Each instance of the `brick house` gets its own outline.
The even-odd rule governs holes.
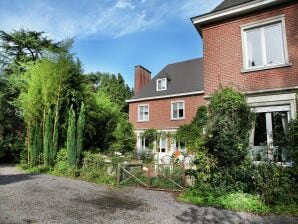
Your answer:
[[[149,71],[140,66],[136,66],[135,79],[135,96],[129,101],[129,117],[135,128],[137,136],[137,149],[146,148],[146,143],[141,134],[145,129],[152,128],[175,132],[181,124],[189,123],[196,112],[196,108],[207,103],[210,96],[219,86],[231,86],[247,95],[247,101],[256,114],[256,123],[251,132],[250,144],[255,161],[263,157],[265,145],[273,151],[277,148],[274,142],[277,133],[284,134],[288,120],[295,118],[296,110],[295,94],[298,90],[298,1],[292,0],[225,0],[209,13],[198,16],[191,19],[204,43],[204,58],[168,65],[152,79]],[[170,145],[166,145],[167,140],[162,140],[156,151],[163,154],[161,156],[179,149],[179,145],[173,140]]]

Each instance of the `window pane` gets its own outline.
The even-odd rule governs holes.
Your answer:
[[[256,30],[252,30],[246,31],[247,41],[247,46],[246,44],[247,50],[247,59],[248,67],[260,66],[263,65],[262,57],[262,53],[261,34],[261,30],[259,29],[254,29]]]
[[[162,83],[161,85],[161,80],[158,80],[157,82],[158,86],[157,89],[160,90],[161,90],[162,86],[161,88]]]
[[[179,104],[175,103],[173,105],[173,118],[178,118],[178,107],[177,109],[178,105]]]
[[[267,60],[267,64],[275,64],[282,63],[284,62],[283,49],[282,40],[281,27],[281,23],[277,24],[275,24],[271,26],[267,27],[264,28],[265,36],[266,48]]]
[[[184,116],[184,111],[182,107],[180,110],[179,108],[179,118],[183,118]]]
[[[166,79],[163,79],[162,82],[162,89],[165,90],[166,88]]]
[[[263,146],[267,144],[267,139],[266,122],[266,114],[264,113],[257,113],[256,116],[255,132],[254,139],[254,146]]]

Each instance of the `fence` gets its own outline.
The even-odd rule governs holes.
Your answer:
[[[127,164],[121,163],[123,164],[118,164],[117,177],[117,181],[118,185],[127,186],[142,186],[148,188],[162,190],[182,191],[184,188],[186,180],[185,175],[185,167],[184,163],[159,164],[153,164],[131,163],[125,163]]]

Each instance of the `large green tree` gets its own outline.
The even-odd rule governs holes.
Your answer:
[[[125,101],[133,96],[133,92],[131,88],[126,84],[121,74],[116,75],[112,74],[104,73],[96,72],[98,73],[92,73],[87,75],[87,79],[91,82],[96,90],[103,93],[110,98],[110,100],[118,106],[122,112],[128,113],[128,105]]]

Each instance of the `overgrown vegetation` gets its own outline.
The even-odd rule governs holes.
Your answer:
[[[291,158],[293,158],[294,166],[286,168],[272,161],[268,161],[260,164],[255,164],[251,159],[248,146],[249,136],[254,120],[254,115],[248,106],[244,95],[230,88],[221,88],[211,96],[208,106],[208,116],[206,108],[199,108],[197,115],[194,119],[191,124],[180,127],[177,133],[178,138],[185,140],[196,156],[195,162],[197,169],[187,171],[188,175],[193,175],[196,179],[196,185],[192,188],[183,193],[180,197],[181,200],[194,203],[200,205],[206,205],[266,214],[271,212],[278,213],[285,213],[294,215],[298,214],[297,181],[297,176],[295,170],[297,163],[297,154],[297,124],[297,120],[292,121],[289,126],[288,138],[284,139],[291,150]]]
[[[55,42],[47,38],[44,33],[21,29],[10,33],[0,31],[0,51],[1,57],[0,84],[0,160],[15,162],[19,160],[22,153],[21,163],[26,167],[48,167],[51,171],[57,164],[57,156],[63,148],[67,149],[66,157],[68,164],[76,169],[80,168],[83,162],[83,155],[84,151],[109,153],[115,151],[127,152],[134,150],[135,140],[132,126],[128,120],[128,108],[125,99],[132,97],[132,91],[124,81],[121,75],[112,75],[100,72],[88,74],[84,74],[79,59],[75,58],[71,52],[72,39],[59,42]]]

